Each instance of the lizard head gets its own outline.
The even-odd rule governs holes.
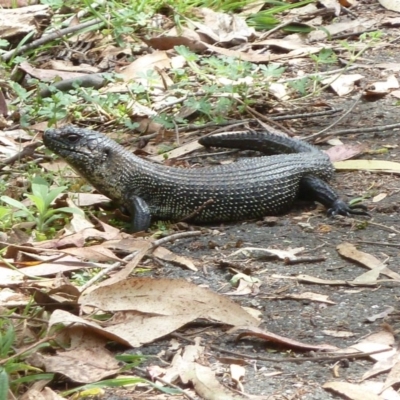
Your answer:
[[[43,136],[43,141],[45,146],[64,159],[79,172],[83,172],[87,169],[91,169],[107,161],[111,152],[110,144],[113,143],[106,136],[98,132],[93,131],[72,126],[67,126],[60,129],[50,129],[45,132]]]
[[[115,187],[112,193],[107,193],[106,187],[111,186],[115,177],[115,168],[119,167],[118,158],[118,153],[125,150],[122,147],[106,136],[98,132],[72,126],[66,126],[59,129],[48,129],[43,135],[43,142],[46,147],[62,158],[77,172],[101,192],[109,197],[114,198],[118,191]],[[109,185],[104,185],[106,181]]]

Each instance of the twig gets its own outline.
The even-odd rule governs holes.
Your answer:
[[[216,351],[237,356],[238,357],[259,360],[259,361],[278,362],[296,362],[311,361],[315,362],[326,361],[335,361],[343,359],[352,358],[363,358],[374,354],[378,354],[389,350],[387,349],[382,349],[366,353],[359,352],[353,353],[347,353],[335,355],[326,355],[319,357],[303,357],[299,358],[295,357],[287,357],[279,359],[280,358],[265,357],[257,355],[251,354],[245,354],[225,349],[218,346],[213,345],[209,345],[210,348]],[[169,335],[169,336],[184,340],[190,343],[195,344],[194,340],[188,338],[178,333],[174,332]]]
[[[180,220],[182,222],[187,221],[191,219],[195,216],[197,215],[206,207],[214,202],[214,199],[209,199],[191,213]]]
[[[97,274],[91,279],[82,286],[79,289],[82,294],[85,290],[106,275],[117,268],[121,267],[121,265],[130,261],[137,255],[138,251],[136,251],[123,258],[121,262],[116,262],[101,271]],[[150,249],[148,250],[153,250],[157,247],[167,242],[186,237],[190,237],[197,236],[201,235],[202,231],[190,231],[188,232],[182,232],[176,233],[160,239],[154,241]]]
[[[83,29],[93,26],[97,24],[99,29],[104,25],[104,21],[100,19],[94,19],[96,20],[89,21],[73,26],[64,29],[58,30],[50,34],[43,36],[39,39],[32,42],[17,49],[12,50],[3,54],[0,58],[4,61],[8,61],[15,56],[36,48],[42,45],[54,40]]]
[[[351,16],[355,19],[358,19],[359,17],[358,15],[353,12],[349,9],[343,6],[341,6],[340,9],[344,14],[347,14]],[[372,31],[376,31],[376,29],[370,29],[372,30],[357,32],[358,33],[353,33],[353,35],[358,35],[363,33]],[[331,38],[331,40],[337,39],[337,37],[333,35]],[[348,35],[351,36],[351,34]],[[339,34],[338,36],[340,36]]]
[[[174,240],[190,237],[199,236],[203,233],[200,231],[189,231],[187,232],[180,232],[173,234],[170,235],[154,241],[152,244],[152,248],[150,249],[154,250],[157,247],[171,241],[176,241]]]
[[[375,126],[367,128],[366,127],[347,129],[330,132],[330,135],[335,135],[348,134],[359,133],[376,132],[380,132],[396,128],[400,128],[400,123],[396,123],[396,124],[383,125],[379,126]]]
[[[264,33],[257,41],[257,42],[261,41],[265,39],[273,33],[293,23],[298,22],[297,18],[294,18],[290,20],[282,23],[278,25],[274,28]]]
[[[354,108],[359,102],[363,95],[363,87],[359,95],[358,95],[353,103],[345,113],[341,115],[338,119],[328,126],[322,130],[318,132],[305,137],[304,139],[307,140],[313,139],[324,136],[327,136],[323,134],[332,128],[332,127],[336,125],[346,117]],[[331,133],[327,134],[330,135],[330,134]]]
[[[329,115],[338,113],[339,112],[343,111],[343,110],[339,108],[337,109],[332,109],[324,111],[306,113],[292,114],[288,114],[276,116],[273,115],[269,117],[270,119],[275,121],[292,119],[307,118],[313,118],[321,116]]]
[[[284,260],[284,264],[287,265],[293,265],[301,263],[306,263],[321,262],[326,260],[326,257],[321,257],[323,256],[319,257],[300,257],[293,259],[291,259],[287,257]]]
[[[42,143],[40,142],[35,142],[29,144],[22,149],[22,151],[7,159],[0,164],[0,170],[2,170],[5,166],[14,164],[17,161],[27,157],[31,157],[34,153],[36,149],[42,145]]]
[[[384,230],[385,230],[396,233],[396,234],[400,234],[400,231],[397,230],[391,227],[389,227],[385,225],[369,221],[368,220],[368,224],[369,224],[382,228]]]
[[[112,264],[106,268],[102,270],[92,278],[79,288],[80,292],[82,293],[89,287],[99,280],[104,276],[108,274],[115,269],[119,268],[124,263],[126,263],[130,261],[137,255],[138,251],[136,251],[132,253],[123,258],[121,262],[116,262]]]
[[[330,40],[334,40],[343,39],[350,37],[359,36],[365,33],[374,32],[378,29],[367,29],[367,30],[356,32],[352,32],[350,33],[333,35]],[[342,7],[342,9],[346,9],[344,8]]]
[[[381,246],[398,247],[400,247],[400,243],[396,243],[380,242],[368,241],[360,240],[356,242],[358,243],[365,244],[369,244]]]
[[[382,353],[383,352],[388,351],[388,349],[383,349],[366,353],[359,353],[361,352],[344,354],[330,356],[310,357],[306,357],[296,358],[298,357],[276,358],[266,357],[249,354],[238,353],[224,349],[210,344],[210,348],[214,350],[233,355],[240,357],[258,360],[260,361],[279,362],[299,362],[310,361],[314,362],[327,361],[334,361],[351,358],[364,358],[374,354]]]
[[[273,120],[270,118],[265,116],[243,102],[240,98],[235,99],[235,100],[245,107],[247,111],[259,119],[268,123],[269,124],[274,125],[282,131],[291,136],[294,134],[291,132],[285,127],[278,122]]]
[[[179,127],[179,132],[185,132],[191,130],[197,130],[195,131],[202,130],[212,127],[235,126],[244,125],[242,124],[252,122],[252,119],[244,119],[242,120],[233,120],[217,123],[215,122],[211,122],[200,125],[192,124],[186,125],[180,128]]]

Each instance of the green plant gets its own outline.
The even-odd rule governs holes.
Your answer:
[[[50,189],[48,182],[39,176],[35,176],[32,181],[32,194],[28,194],[25,196],[33,202],[32,210],[27,207],[23,203],[8,196],[1,196],[0,200],[9,205],[18,209],[18,211],[13,216],[26,218],[29,221],[35,222],[37,231],[41,233],[48,231],[50,223],[57,219],[62,218],[64,213],[74,213],[84,215],[81,209],[69,207],[62,207],[57,209],[51,208],[51,204],[67,187],[63,186],[52,189]]]
[[[310,78],[306,77],[293,81],[292,81],[287,84],[299,93],[301,97],[303,97],[307,95],[307,92],[311,82]]]
[[[337,57],[335,53],[334,53],[332,49],[328,49],[324,48],[323,50],[322,48],[318,54],[311,54],[310,57],[317,65],[322,64],[332,64],[337,62]]]
[[[264,4],[269,4],[272,6],[270,8],[258,12],[249,16],[247,20],[248,24],[258,30],[269,30],[274,28],[280,24],[279,20],[274,17],[274,15],[287,11],[290,9],[297,8],[304,6],[310,3],[315,2],[315,0],[305,0],[294,3],[290,3],[281,1],[273,0],[266,0]],[[304,33],[310,32],[315,28],[302,24],[298,24],[292,23],[282,28],[283,30],[291,32],[295,32]]]
[[[15,329],[11,322],[8,318],[0,318],[0,400],[6,400],[9,392],[10,391],[16,395],[20,386],[29,382],[32,382],[44,379],[52,379],[55,374],[43,374],[40,370],[22,362],[23,358],[28,355],[28,353],[17,355],[15,353],[15,346],[17,339]]]

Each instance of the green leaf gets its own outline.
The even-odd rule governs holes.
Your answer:
[[[27,194],[26,196],[33,202],[37,209],[40,215],[44,214],[46,210],[46,207],[45,202],[43,198],[37,195]]]
[[[148,383],[150,382],[142,378],[134,377],[125,377],[123,378],[118,378],[100,381],[95,383],[84,385],[61,393],[62,396],[67,396],[73,393],[94,388],[113,387],[118,387],[130,385],[134,385],[140,383]]]
[[[81,209],[72,207],[59,207],[61,208],[57,208],[57,211],[66,213],[70,213],[79,215],[84,216],[84,212]]]
[[[0,400],[7,400],[8,398],[9,384],[9,380],[8,375],[4,368],[0,367]]]
[[[53,380],[55,374],[53,373],[42,373],[40,374],[28,375],[21,378],[15,379],[12,380],[13,385],[17,385],[23,383],[28,383],[42,380],[46,380],[50,381]]]
[[[5,327],[3,333],[0,332],[0,357],[3,358],[7,357],[12,348],[13,344],[15,340],[15,333],[14,329],[12,325],[5,325]]]
[[[0,207],[0,219],[4,218],[6,215],[11,213],[11,210],[9,208],[5,207]]]
[[[27,212],[27,213],[31,214],[27,207],[22,203],[8,196],[2,196],[1,195],[0,200],[14,207]]]
[[[41,177],[39,176],[35,176],[32,181],[32,194],[36,196],[44,199],[47,195],[49,186],[48,182]]]
[[[45,201],[48,208],[52,202],[65,190],[67,189],[67,186],[60,186],[60,187],[52,189],[47,195],[45,199]]]

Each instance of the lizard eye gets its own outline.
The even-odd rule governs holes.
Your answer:
[[[78,142],[78,141],[80,138],[80,136],[76,134],[68,134],[66,137],[67,141],[73,144],[74,143]]]

